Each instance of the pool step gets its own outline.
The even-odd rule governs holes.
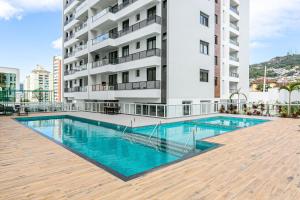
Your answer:
[[[129,140],[129,141],[139,143],[150,147],[155,148],[158,150],[164,151],[172,154],[178,156],[182,156],[193,151],[194,150],[192,146],[190,145],[185,146],[185,145],[177,143],[163,139],[155,137],[153,137],[149,139],[149,136],[145,136],[140,134],[132,133],[128,133],[124,135],[123,138]]]
[[[199,122],[191,121],[187,123],[191,123],[195,125],[199,126],[203,125],[202,126],[210,127],[214,127],[228,129],[235,129],[242,128],[237,126],[223,125],[210,123],[204,122]]]

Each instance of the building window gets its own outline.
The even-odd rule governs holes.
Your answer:
[[[215,65],[218,65],[218,58],[219,57],[215,56]]]
[[[218,43],[218,37],[219,36],[215,35],[215,42],[216,46]]]
[[[147,81],[156,81],[156,68],[155,67],[153,68],[148,68],[147,71]]]
[[[200,43],[200,53],[207,55],[209,55],[209,43],[206,42],[201,40]]]
[[[136,21],[140,21],[140,14],[137,14],[136,17]]]
[[[140,49],[140,42],[137,42],[136,45],[136,49]]]
[[[208,70],[200,69],[200,82],[208,82],[209,80],[209,71]]]
[[[125,57],[129,56],[129,46],[126,46],[122,48],[122,56]]]
[[[156,37],[152,37],[152,38],[147,39],[147,50],[155,49],[156,47]]]
[[[136,70],[136,77],[140,77],[140,70]]]
[[[203,25],[208,27],[209,25],[209,16],[206,14],[202,12],[200,12],[200,23]]]
[[[218,2],[218,0],[215,0],[216,5]]]
[[[122,83],[129,83],[129,72],[123,72],[122,75]]]
[[[218,15],[215,15],[215,24],[218,24]]]

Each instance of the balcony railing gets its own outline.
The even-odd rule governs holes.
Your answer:
[[[236,7],[232,7],[231,5],[230,10],[232,11],[238,15],[239,15],[239,12],[237,8]]]
[[[71,57],[75,55],[75,52],[73,51],[74,52],[66,53],[64,57],[65,59]]]
[[[239,31],[239,28],[236,24],[230,23],[230,27],[231,27],[236,30]]]
[[[74,1],[75,0],[69,0],[67,4],[65,5],[65,9],[69,7]]]
[[[110,65],[108,64],[114,65],[129,62],[136,60],[144,59],[145,58],[155,56],[161,56],[161,50],[159,49],[149,49],[151,50],[147,50],[139,52],[129,55],[125,57],[121,57],[114,59],[104,59],[100,61],[95,62],[92,64],[92,68],[103,67],[101,66]]]
[[[78,32],[82,30],[87,27],[87,21],[86,21],[80,25],[76,28],[76,32]]]
[[[83,45],[79,46],[76,48],[76,52],[79,52],[84,50],[87,49],[87,44],[85,44]]]
[[[121,83],[111,86],[107,86],[99,84],[95,85],[92,86],[92,91],[112,91],[129,90],[138,90],[155,89],[160,89],[160,85],[161,85],[159,80],[155,81],[149,81],[135,82],[125,83]]]
[[[71,22],[75,19],[75,13],[73,13],[72,17],[68,18],[69,19],[65,21],[64,24],[65,26]]]
[[[73,74],[77,72],[87,70],[87,65],[86,64],[84,65],[79,66],[74,69],[66,71],[64,73],[65,76]]]
[[[73,34],[68,37],[66,37],[64,41],[66,42],[72,39],[72,37],[73,39],[75,35]]]
[[[230,60],[234,61],[239,62],[239,58],[235,56],[230,56]]]
[[[138,30],[155,23],[160,24],[161,24],[161,17],[159,16],[154,16],[149,18],[148,18],[131,26],[118,32],[119,33],[112,34],[114,33],[105,33],[98,36],[94,39],[92,40],[92,44],[94,45],[104,41],[108,39],[115,39],[123,36]]]
[[[239,78],[239,74],[235,72],[230,72],[230,77]]]
[[[239,42],[235,40],[230,40],[230,43],[234,45],[239,46]]]
[[[87,5],[87,4],[86,0],[85,2],[82,2],[76,9],[76,11],[77,13]]]
[[[106,15],[106,14],[111,13],[112,13],[110,8],[106,8],[108,9],[105,9],[98,13],[92,17],[92,22],[94,22]]]
[[[125,0],[124,2],[119,5],[113,7],[109,10],[113,13],[116,13],[130,5],[137,1],[138,0]]]
[[[87,92],[87,86],[82,86],[84,87],[78,87],[68,88],[64,88],[64,92],[67,93],[82,92]]]

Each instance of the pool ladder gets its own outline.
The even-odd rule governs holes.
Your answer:
[[[158,142],[157,140],[155,145],[154,143],[153,145],[153,141],[151,140],[154,135],[155,131],[157,134],[158,129],[161,124],[161,122],[159,122],[159,124],[158,122],[152,131],[148,139],[148,141],[150,145],[155,147],[157,151],[158,150],[159,150],[158,146]],[[158,140],[158,136],[157,139]]]

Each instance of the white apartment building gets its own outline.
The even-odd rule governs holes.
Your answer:
[[[114,101],[133,103],[145,103],[174,105],[181,104],[198,104],[202,102],[212,102],[228,98],[230,94],[240,88],[247,94],[249,87],[248,75],[249,61],[249,0],[191,0],[187,1],[171,0],[64,0],[63,21],[64,48],[63,53],[63,60],[64,100],[68,102],[91,102]]]
[[[26,77],[24,87],[26,91],[26,98],[31,102],[45,102],[52,101],[53,97],[52,95],[53,85],[52,80],[53,82],[52,75],[52,74],[41,66],[37,64],[37,67],[27,76]]]
[[[57,102],[61,102],[62,100],[61,96],[62,92],[61,90],[62,88],[62,57],[60,56],[54,56],[53,59],[53,70],[52,74],[53,78],[53,93],[54,101]]]

